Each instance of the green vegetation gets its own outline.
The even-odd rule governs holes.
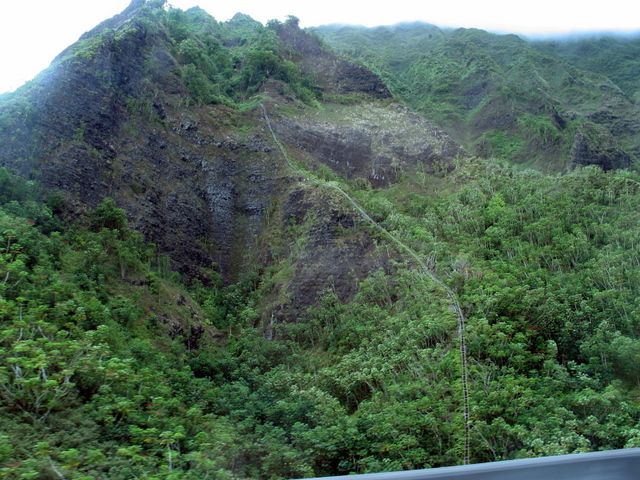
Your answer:
[[[264,338],[259,320],[268,306],[260,302],[287,271],[252,275],[235,285],[180,285],[141,237],[128,229],[123,213],[108,199],[79,223],[64,227],[49,206],[36,201],[36,188],[2,171],[0,181],[2,332],[0,351],[2,471],[6,478],[34,478],[61,473],[67,478],[203,478],[273,478],[414,468],[455,464],[461,460],[462,436],[459,360],[456,348],[456,325],[445,296],[398,257],[393,274],[375,272],[360,284],[358,295],[344,304],[331,291],[297,323],[274,325],[275,341]],[[456,290],[466,314],[470,378],[472,462],[640,445],[638,353],[640,349],[638,218],[639,176],[624,172],[604,173],[590,166],[560,178],[471,159],[440,180],[439,194],[418,194],[419,186],[399,185],[388,190],[357,189],[357,181],[351,191],[383,226],[419,253]]]
[[[637,103],[640,102],[640,80],[638,74],[640,70],[640,40],[637,36],[627,37],[602,36],[593,38],[589,37],[559,41],[552,41],[534,42],[535,47],[542,51],[554,54],[585,70],[589,70],[608,77]]]
[[[195,424],[189,396],[198,394],[196,380],[184,385],[183,380],[193,377],[183,358],[194,343],[194,315],[198,310],[185,291],[159,270],[153,249],[126,226],[125,214],[107,199],[82,223],[64,229],[50,207],[37,201],[35,188],[1,170],[0,175],[0,237],[2,241],[0,300],[1,331],[0,342],[0,456],[2,478],[40,478],[64,474],[66,478],[128,478],[155,471],[167,473],[184,462],[176,451],[174,460],[165,461],[184,441],[194,444],[210,441],[207,433],[194,438],[206,421],[205,415],[195,415],[199,424]],[[202,460],[201,465],[216,471],[224,466]]]
[[[604,154],[622,144],[633,147],[633,104],[610,80],[596,73],[589,75],[516,37],[469,30],[445,31],[420,24],[372,30],[347,28],[322,31],[329,42],[378,71],[400,98],[440,123],[485,158],[463,158],[428,175],[425,165],[399,165],[397,183],[375,189],[366,178],[343,179],[326,164],[315,164],[295,142],[281,143],[276,134],[309,116],[339,128],[375,124],[381,146],[387,136],[403,135],[406,147],[431,134],[390,100],[374,101],[362,93],[335,93],[317,97],[294,52],[283,51],[276,21],[264,26],[241,14],[220,24],[202,10],[163,9],[163,1],[139,2],[143,12],[113,31],[108,21],[60,58],[60,62],[84,62],[82,73],[110,76],[93,68],[102,47],[127,59],[135,48],[152,50],[160,37],[170,72],[157,68],[161,58],[144,51],[139,90],[121,94],[123,127],[85,151],[94,160],[102,159],[98,146],[113,153],[109,168],[122,184],[121,198],[92,198],[94,207],[83,213],[63,195],[42,191],[37,185],[0,168],[0,479],[277,479],[435,467],[462,463],[465,453],[463,359],[468,369],[470,462],[474,462],[640,446],[640,174],[634,170],[604,171],[597,167],[580,167],[562,175],[524,168],[550,161],[556,170],[565,166],[576,137],[584,140],[584,150]],[[207,265],[199,281],[172,272],[171,261],[130,227],[120,204],[131,206],[130,192],[142,198],[146,187],[134,168],[172,168],[171,161],[207,163],[207,157],[227,155],[231,148],[199,149],[178,161],[172,148],[162,148],[157,163],[124,163],[125,148],[161,137],[183,147],[189,135],[171,137],[169,119],[210,104],[223,104],[236,110],[210,124],[200,115],[202,133],[230,143],[238,154],[228,158],[253,187],[273,180],[273,199],[257,242],[264,255],[229,285]],[[290,285],[309,248],[348,247],[355,238],[385,267],[369,271],[346,300],[335,287],[282,320]],[[0,114],[0,134],[30,146],[31,160],[45,162],[49,138],[33,143],[40,130],[16,129],[17,118],[40,108],[21,96]],[[97,130],[91,121],[75,121],[69,142],[84,144]],[[467,356],[459,354],[460,336],[453,303],[464,311]],[[127,75],[105,83],[104,94],[125,91]],[[65,168],[70,159],[82,165],[85,150],[46,168]],[[291,208],[295,221],[285,220],[289,192],[302,194]],[[266,163],[255,173],[245,165],[270,158],[287,164]],[[620,123],[607,117],[607,101],[617,104]],[[341,218],[322,225],[316,220],[327,210]],[[220,118],[232,109],[219,107],[203,112]],[[152,32],[150,46],[136,40],[141,33]],[[143,199],[151,203],[166,191],[159,189]],[[212,242],[202,231],[192,242]],[[21,168],[22,156],[6,162]],[[274,113],[273,128],[263,98]],[[261,105],[265,123],[256,123]]]
[[[275,33],[278,22],[272,22],[266,27],[248,17],[238,15],[228,22],[220,23],[200,8],[192,8],[185,11],[175,8],[163,9],[160,1],[155,7],[150,1],[136,16],[135,20],[114,29],[107,25],[75,44],[61,55],[60,62],[90,62],[99,57],[100,50],[126,52],[141,34],[162,33],[168,36],[172,52],[179,65],[177,73],[186,87],[194,104],[225,104],[236,108],[259,92],[268,80],[280,82],[289,92],[305,103],[313,103],[315,98],[311,83],[302,73],[298,66],[286,58],[286,54]]]
[[[634,156],[639,148],[637,132],[640,127],[640,111],[633,99],[640,67],[633,53],[637,42],[594,41],[587,45],[558,42],[549,44],[532,43],[513,35],[497,35],[474,29],[442,30],[427,24],[405,24],[397,26],[369,29],[358,27],[321,27],[315,30],[330,45],[342,54],[361,62],[379,73],[396,96],[444,128],[471,151],[486,157],[494,156],[557,171],[566,168],[576,130],[584,122],[594,121],[613,136],[619,144]],[[624,84],[625,93],[615,84],[617,80]],[[595,58],[587,53],[596,50]]]
[[[272,79],[281,82],[289,88],[291,92],[305,102],[312,102],[314,97],[309,81],[303,75],[297,65],[285,58],[284,52],[274,31],[275,23],[265,27],[247,17],[238,16],[226,23],[218,23],[201,9],[195,8],[186,11],[170,8],[162,20],[175,45],[176,57],[181,65],[181,75],[194,101],[199,104],[214,103],[223,103],[234,106],[259,92],[267,80]]]

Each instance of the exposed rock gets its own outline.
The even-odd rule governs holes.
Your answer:
[[[370,70],[365,67],[340,58],[322,44],[318,37],[300,29],[296,18],[290,18],[290,20],[277,26],[276,30],[279,37],[294,59],[300,63],[302,69],[324,93],[362,93],[378,99],[391,98],[391,94],[381,79]]]
[[[206,268],[216,268],[230,281],[236,278],[252,249],[268,206],[276,192],[280,158],[272,153],[268,144],[259,139],[236,139],[212,119],[211,112],[196,108],[186,109],[180,101],[186,90],[172,68],[172,61],[162,33],[149,34],[144,26],[128,16],[111,21],[126,24],[118,35],[102,28],[96,30],[98,37],[86,37],[87,42],[95,42],[94,50],[86,54],[86,42],[71,47],[24,92],[2,106],[2,113],[12,118],[11,126],[0,131],[3,147],[0,151],[0,163],[39,181],[46,187],[62,190],[72,198],[70,204],[82,208],[95,206],[103,197],[110,196],[127,211],[131,224],[173,259],[175,266],[189,277],[206,276]],[[235,114],[222,106],[217,113],[224,119]]]
[[[293,240],[299,243],[303,238],[302,249],[290,251],[290,261],[293,265],[292,274],[286,283],[277,285],[278,291],[273,293],[277,299],[272,308],[273,316],[269,323],[300,321],[307,307],[316,304],[322,295],[329,291],[334,292],[341,301],[348,301],[357,291],[358,282],[373,271],[380,269],[389,270],[388,251],[379,251],[370,233],[370,227],[341,197],[337,197],[332,190],[305,187],[292,189],[282,210],[287,224],[304,224],[305,229]]]
[[[616,145],[614,140],[610,133],[606,131],[603,127],[593,124],[584,124],[575,135],[571,153],[572,162],[577,165],[598,165],[604,170],[616,169],[629,167],[631,163],[631,157]]]
[[[45,187],[62,191],[68,196],[72,216],[95,205],[109,195],[127,212],[130,224],[172,259],[174,266],[188,277],[207,281],[210,268],[219,271],[228,283],[277,261],[286,253],[292,277],[274,287],[284,298],[274,302],[274,315],[280,320],[294,321],[328,289],[333,289],[342,300],[354,295],[359,280],[387,263],[386,255],[378,252],[368,227],[342,198],[336,200],[327,189],[305,184],[298,173],[291,171],[258,109],[242,113],[224,106],[192,106],[164,28],[150,28],[148,22],[139,21],[135,13],[144,11],[151,3],[138,1],[120,15],[100,25],[58,57],[51,68],[17,94],[3,98],[0,107],[0,163],[41,182]],[[427,172],[451,167],[451,160],[463,151],[450,138],[421,117],[400,106],[379,99],[391,96],[379,78],[363,67],[338,59],[314,38],[288,23],[278,30],[292,56],[326,93],[358,93],[359,105],[328,105],[322,110],[302,106],[273,80],[264,85],[274,130],[287,149],[311,167],[322,162],[348,178],[365,177],[377,186],[391,183],[400,173],[418,168]],[[168,328],[187,339],[189,347],[197,345],[203,332],[198,327],[175,326],[167,319]],[[284,238],[284,232],[293,225],[304,231],[305,238]],[[267,240],[286,242],[278,253]],[[250,22],[243,16],[234,21]]]
[[[389,184],[405,171],[416,169],[429,173],[451,169],[454,157],[464,154],[462,148],[446,134],[421,117],[398,105],[363,104],[355,106],[333,106],[331,111],[326,110],[312,115],[276,119],[275,127],[279,135],[289,143],[315,159],[327,165],[339,174],[348,178],[367,178],[373,185],[380,186]]]

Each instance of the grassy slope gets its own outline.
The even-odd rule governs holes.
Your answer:
[[[557,41],[543,41],[535,42],[534,46],[539,50],[553,54],[584,70],[592,71],[607,76],[627,94],[636,103],[640,102],[640,80],[638,74],[640,70],[640,39],[636,37],[630,37],[601,36],[594,38],[590,37]]]

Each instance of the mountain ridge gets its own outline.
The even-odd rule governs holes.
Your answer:
[[[529,42],[514,35],[496,35],[476,29],[460,29],[442,30],[432,25],[406,24],[401,26],[371,29],[343,28],[320,28],[314,29],[328,42],[349,58],[358,59],[381,73],[390,83],[391,89],[409,105],[438,122],[470,151],[486,156],[497,156],[561,171],[573,164],[599,163],[606,168],[629,166],[637,156],[638,107],[612,82],[598,72],[579,70],[559,58],[551,56],[533,42]],[[586,153],[583,148],[584,138],[591,140]],[[594,129],[600,131],[599,136],[589,134]]]
[[[0,162],[40,181],[44,186],[64,192],[73,210],[95,205],[103,196],[111,195],[126,209],[133,224],[187,275],[196,278],[212,268],[229,280],[236,280],[258,259],[251,254],[263,231],[268,211],[278,205],[287,205],[287,195],[299,195],[296,177],[285,171],[271,144],[255,102],[244,111],[234,106],[230,95],[260,95],[271,97],[274,127],[303,163],[325,165],[349,177],[386,185],[407,168],[450,161],[462,152],[425,120],[414,116],[407,110],[374,102],[394,101],[378,77],[365,68],[337,58],[312,37],[300,30],[295,20],[268,28],[243,18],[221,25],[199,8],[184,12],[160,9],[160,2],[135,2],[121,14],[101,24],[60,55],[48,72],[29,86],[26,93],[10,96],[0,133],[5,140]],[[416,125],[425,134],[406,149],[401,129],[387,133],[383,142],[373,145],[377,124],[387,116]],[[335,273],[322,278],[333,278],[345,295],[353,291],[353,278],[362,277],[367,268],[355,276],[327,260],[342,255],[338,249],[321,253],[317,260]],[[295,280],[306,294],[297,296],[299,305],[312,304],[328,280],[317,281],[317,270],[312,269]],[[368,115],[370,122],[344,131],[337,123],[353,107]],[[317,102],[314,96],[330,100],[320,123],[308,122],[315,114],[304,102]],[[227,48],[240,54],[239,68],[233,67]],[[262,51],[234,35],[264,44]],[[279,115],[276,110],[289,108],[301,115]],[[197,51],[199,45],[206,49],[208,57]],[[227,82],[227,91],[221,90],[218,82]],[[330,103],[348,98],[346,105]],[[450,143],[445,149],[437,144]],[[349,171],[341,170],[350,162]]]

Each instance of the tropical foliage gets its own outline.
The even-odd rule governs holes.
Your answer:
[[[393,276],[378,271],[362,282],[355,298],[343,304],[331,291],[297,323],[277,325],[276,340],[267,340],[258,326],[262,282],[255,274],[234,285],[180,286],[141,237],[127,228],[123,213],[108,199],[81,221],[65,227],[48,204],[38,202],[35,187],[2,171],[1,193],[2,293],[1,381],[2,471],[6,478],[132,478],[276,478],[452,465],[460,462],[462,434],[459,360],[455,321],[448,312],[447,299],[399,257]],[[482,161],[467,161],[428,189],[436,194],[420,193],[420,186],[406,184],[386,190],[352,190],[353,194],[392,232],[426,258],[457,292],[466,313],[471,389],[471,449],[473,462],[640,445],[639,288],[638,176],[627,172],[607,173],[588,167],[559,178]]]
[[[622,149],[634,155],[638,148],[637,135],[621,124],[637,125],[640,114],[636,100],[638,64],[637,59],[637,39],[608,39],[576,41],[536,42],[513,35],[499,35],[475,29],[443,29],[427,24],[411,23],[388,27],[369,28],[345,26],[318,27],[316,31],[330,45],[344,55],[364,63],[382,76],[394,94],[444,128],[470,150],[482,156],[503,158],[553,170],[562,170],[568,165],[576,131],[593,122]]]

